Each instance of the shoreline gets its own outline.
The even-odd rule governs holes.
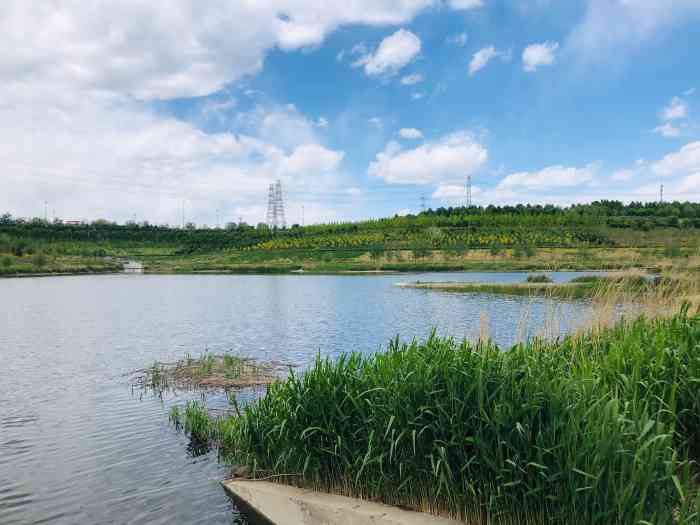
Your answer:
[[[131,273],[122,270],[54,272],[32,272],[0,273],[0,279],[43,277],[56,277],[90,275],[237,275],[294,275],[298,276],[313,275],[388,275],[438,273],[555,273],[579,273],[584,272],[599,273],[634,270],[641,270],[651,273],[656,273],[657,268],[651,267],[618,267],[614,268],[586,267],[572,267],[552,269],[525,267],[488,268],[484,269],[466,266],[461,268],[445,268],[441,267],[376,269],[376,270],[357,269],[299,270],[291,270],[272,267],[254,268],[235,268],[228,270],[217,269],[205,270],[188,270],[150,271],[146,268],[143,272]],[[428,286],[413,286],[417,288],[428,288]],[[409,287],[411,283],[401,283]],[[432,283],[436,284],[449,284],[447,283]]]

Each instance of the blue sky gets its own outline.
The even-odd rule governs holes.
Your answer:
[[[207,225],[242,218],[251,224],[264,220],[268,184],[282,179],[290,222],[314,222],[356,219],[419,211],[421,195],[431,207],[463,204],[465,178],[472,176],[476,204],[534,202],[564,205],[598,199],[655,200],[663,182],[667,199],[700,199],[700,68],[698,64],[700,4],[697,0],[356,0],[340,5],[320,5],[300,0],[262,0],[245,4],[221,0],[203,5],[196,2],[97,2],[88,11],[71,1],[47,2],[42,8],[11,0],[0,11],[0,81],[0,154],[5,162],[0,208],[22,216],[42,215],[45,201],[51,214],[64,218],[135,220],[178,224],[183,206],[188,220]]]

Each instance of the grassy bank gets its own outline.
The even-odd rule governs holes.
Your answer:
[[[77,256],[55,256],[42,253],[36,253],[20,257],[9,254],[0,254],[0,277],[9,277],[39,275],[67,275],[120,272],[123,266],[112,260],[101,258]]]
[[[358,250],[292,250],[238,251],[234,250],[204,254],[143,257],[139,259],[150,273],[288,273],[302,268],[306,273],[323,273],[385,271],[401,272],[430,271],[496,271],[615,270],[635,268],[662,269],[677,265],[698,269],[700,265],[700,253],[688,252],[678,256],[669,256],[664,249],[648,248],[594,248],[585,250],[565,248],[538,248],[528,255],[506,250],[495,253],[485,249],[459,250],[445,249],[423,250],[380,250],[376,251]]]
[[[555,343],[537,340],[505,350],[485,341],[476,344],[432,337],[423,343],[392,341],[386,352],[372,355],[346,354],[334,361],[319,358],[307,371],[270,386],[266,395],[236,417],[208,419],[205,407],[189,404],[184,423],[200,439],[214,439],[227,459],[246,466],[258,477],[283,475],[286,482],[459,517],[474,523],[697,523],[700,497],[693,494],[691,458],[698,458],[700,438],[700,319],[684,310],[670,319],[622,321],[613,327],[571,336]]]
[[[624,295],[626,299],[632,300],[637,297],[644,297],[657,292],[666,294],[671,293],[669,279],[651,279],[642,275],[630,274],[631,275],[591,276],[584,276],[575,278],[568,282],[563,283],[543,282],[546,276],[529,276],[527,282],[513,283],[446,282],[421,282],[397,283],[398,287],[434,290],[462,293],[482,293],[523,296],[539,296],[566,299],[617,297]]]

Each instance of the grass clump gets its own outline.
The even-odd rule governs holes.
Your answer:
[[[221,355],[206,352],[200,356],[193,358],[190,354],[186,354],[184,358],[172,363],[156,362],[148,368],[132,372],[132,385],[159,394],[172,390],[188,390],[204,388],[240,388],[267,385],[281,378],[283,374],[291,365],[278,362],[260,362],[248,357],[244,357],[229,353]],[[179,417],[180,413],[174,413],[175,419]]]
[[[687,308],[669,319],[622,321],[613,327],[553,341],[535,340],[504,350],[487,341],[475,345],[433,335],[424,342],[401,343],[396,338],[384,354],[344,354],[334,361],[320,358],[303,374],[291,373],[287,380],[270,385],[265,396],[241,410],[238,416],[202,420],[208,414],[202,404],[192,404],[184,421],[198,439],[216,439],[225,458],[248,467],[255,477],[282,476],[286,482],[466,519],[471,523],[615,523],[697,524],[690,461],[700,440],[700,318],[688,314]]]
[[[531,283],[551,283],[554,281],[548,275],[544,274],[531,274],[533,275],[528,275],[526,279],[526,282]]]

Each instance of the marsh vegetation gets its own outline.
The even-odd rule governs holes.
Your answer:
[[[426,341],[393,339],[385,351],[368,355],[349,351],[335,359],[320,357],[302,373],[292,372],[287,379],[269,384],[264,397],[224,417],[210,413],[204,403],[192,402],[175,419],[198,440],[216,443],[224,460],[246,467],[249,475],[398,505],[484,524],[538,523],[697,524],[700,495],[697,490],[700,428],[700,314],[688,301],[697,301],[697,278],[677,275],[653,280],[604,280],[606,293],[598,295],[598,316],[586,327],[565,337],[529,339],[509,348],[500,348],[486,336],[472,342],[431,335]],[[621,318],[608,310],[630,294],[638,298],[637,307]],[[577,286],[600,285],[601,279],[585,278]]]

